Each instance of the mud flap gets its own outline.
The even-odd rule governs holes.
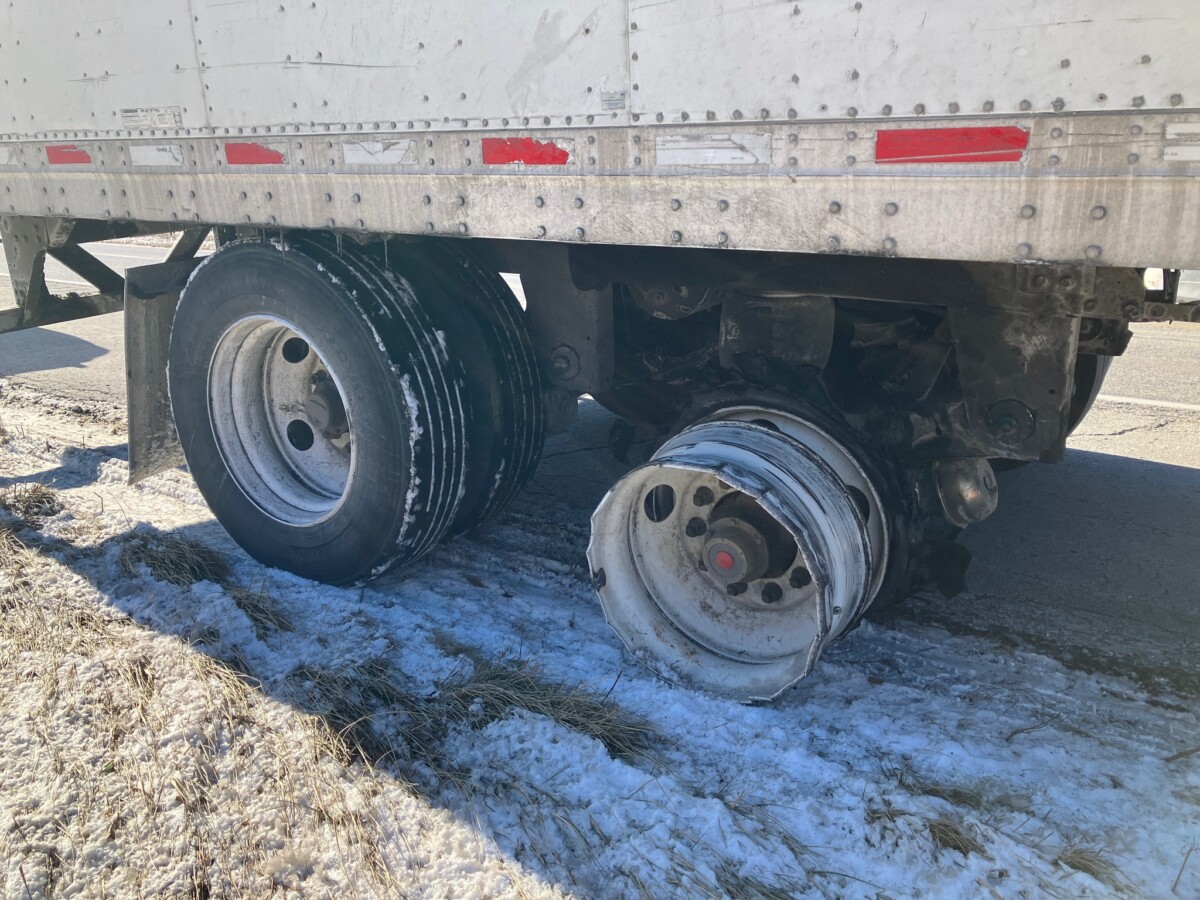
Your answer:
[[[171,328],[179,297],[191,274],[203,260],[193,258],[128,269],[125,284],[125,328],[128,431],[129,483],[134,484],[167,470],[184,464],[184,457],[175,428],[167,386],[167,358]]]

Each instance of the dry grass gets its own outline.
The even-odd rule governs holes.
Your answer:
[[[1068,846],[1055,859],[1056,864],[1087,875],[1115,890],[1122,890],[1129,884],[1118,866],[1096,850],[1079,846]]]
[[[13,486],[0,493],[0,508],[33,527],[62,511],[64,505],[55,491],[41,484],[32,483]]]
[[[936,846],[941,850],[951,850],[956,851],[966,856],[974,853],[982,857],[990,859],[981,842],[966,830],[963,825],[947,816],[941,816],[926,823],[928,830]]]
[[[227,588],[233,601],[251,621],[260,640],[264,640],[273,632],[291,632],[295,629],[288,616],[284,613],[276,599],[261,589],[256,590],[233,585]]]
[[[451,721],[465,722],[481,727],[518,709],[546,717],[562,725],[600,741],[614,759],[648,761],[656,730],[650,722],[625,710],[616,704],[584,687],[546,678],[535,663],[525,659],[512,662],[483,661],[462,668],[443,685],[434,705]]]
[[[982,810],[988,805],[985,796],[981,791],[933,781],[924,778],[909,768],[904,768],[899,771],[896,777],[900,786],[914,795],[931,797],[942,800],[956,807],[978,810]]]
[[[172,534],[160,534],[135,531],[126,536],[119,560],[120,570],[129,577],[137,577],[140,573],[139,568],[144,567],[154,579],[183,587],[206,581],[221,585],[229,585],[231,578],[231,571],[228,563],[220,554],[194,539]]]
[[[12,436],[10,432],[4,424],[2,419],[0,419],[0,446],[7,446],[12,440]]]

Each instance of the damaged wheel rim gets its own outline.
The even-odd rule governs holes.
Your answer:
[[[289,525],[311,526],[327,519],[337,511],[348,492],[354,475],[354,437],[351,425],[352,414],[337,376],[311,339],[294,324],[273,316],[251,316],[235,322],[216,344],[209,372],[210,419],[216,441],[227,467],[244,494],[272,518]]]
[[[636,657],[663,675],[746,701],[771,698],[808,673],[826,644],[844,631],[875,596],[886,556],[881,513],[875,491],[862,491],[860,470],[846,450],[814,426],[761,410],[745,409],[695,425],[666,443],[650,462],[628,474],[604,499],[593,518],[589,557],[607,619]]]

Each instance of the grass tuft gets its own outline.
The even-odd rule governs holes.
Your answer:
[[[295,627],[280,607],[276,599],[262,590],[255,590],[239,586],[229,586],[228,591],[236,606],[250,619],[259,640],[263,640],[274,632],[293,632]]]
[[[953,850],[967,856],[973,853],[985,858],[990,858],[984,849],[982,843],[967,831],[961,824],[946,816],[941,816],[936,819],[929,821],[927,825],[930,835],[939,849],[946,850]]]
[[[119,561],[121,572],[135,578],[143,566],[154,579],[183,587],[206,581],[221,585],[229,584],[231,576],[229,564],[220,554],[196,540],[171,534],[158,534],[133,532],[125,538]]]
[[[1056,857],[1055,863],[1089,876],[1115,890],[1123,889],[1126,885],[1126,881],[1119,867],[1096,850],[1077,846],[1068,846]]]
[[[513,662],[484,661],[461,669],[444,683],[435,704],[450,719],[480,726],[504,717],[514,709],[520,709],[549,718],[558,723],[600,741],[614,758],[628,761],[648,758],[652,741],[657,732],[649,721],[628,712],[609,700],[582,687],[545,678],[535,663],[524,659]]]
[[[33,526],[61,512],[63,508],[62,501],[54,490],[40,484],[32,483],[11,487],[0,493],[0,508],[17,517],[28,525]]]

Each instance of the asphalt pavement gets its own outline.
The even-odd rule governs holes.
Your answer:
[[[949,600],[925,595],[906,600],[896,614],[958,630],[989,634],[1020,649],[1049,653],[1074,667],[1131,675],[1144,685],[1200,696],[1200,581],[1193,570],[1200,553],[1200,325],[1139,325],[1127,354],[1115,361],[1095,408],[1072,439],[1067,459],[1059,465],[1033,465],[1002,475],[1000,508],[990,520],[968,530],[962,541],[973,553],[969,594]],[[13,384],[71,403],[114,409],[124,405],[123,324],[118,314],[0,336],[0,376]],[[158,261],[166,250],[132,245],[103,245],[95,251],[117,268]],[[612,417],[592,403],[585,408],[576,440],[581,448],[599,445]],[[568,466],[574,475],[591,465],[586,451],[549,459],[543,466]],[[79,279],[57,268],[48,274],[53,284],[68,287]],[[610,471],[612,460],[595,459],[595,471]],[[7,280],[0,278],[0,307],[6,303]]]

